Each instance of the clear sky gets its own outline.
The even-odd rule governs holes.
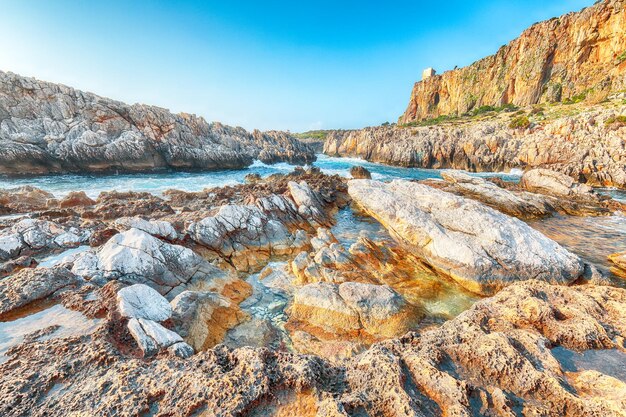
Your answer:
[[[594,0],[551,0],[389,1],[384,2],[327,0],[314,1],[174,1],[0,0],[0,69],[64,84],[130,103],[140,102],[200,115],[211,121],[265,130],[274,129],[297,131],[324,128],[355,128],[396,121],[407,105],[413,83],[420,79],[422,69],[431,66],[440,71],[466,65],[493,52],[516,37],[532,23],[591,5]]]

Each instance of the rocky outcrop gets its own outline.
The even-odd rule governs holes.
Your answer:
[[[623,369],[610,363],[623,364],[626,315],[626,290],[617,288],[590,285],[570,287],[552,286],[538,280],[514,284],[438,328],[375,344],[366,352],[336,364],[314,356],[248,348],[232,350],[221,346],[185,360],[168,357],[141,360],[120,351],[114,341],[115,335],[102,330],[91,335],[51,340],[34,340],[9,350],[9,360],[0,365],[0,414],[8,416],[64,416],[70,414],[98,415],[103,414],[138,415],[155,412],[175,416],[190,416],[205,412],[216,415],[251,415],[270,412],[274,415],[322,416],[476,416],[542,415],[547,416],[621,416],[625,415]],[[571,361],[572,357],[595,357],[596,361]]]
[[[56,223],[44,220],[30,219],[24,219],[15,224],[10,228],[0,231],[0,261],[17,258],[21,256],[60,250],[75,247],[88,241],[90,236],[90,232],[73,227],[66,227]]]
[[[293,304],[289,309],[291,326],[297,328],[297,322],[303,322],[309,332],[316,334],[315,328],[319,328],[323,334],[339,335],[365,333],[371,337],[392,337],[402,335],[415,326],[421,317],[420,310],[406,302],[403,297],[387,286],[350,282],[340,284],[324,283],[308,284],[295,291]]]
[[[620,203],[609,198],[603,199],[593,192],[587,192],[577,195],[560,195],[552,191],[552,188],[532,187],[527,187],[523,179],[521,185],[505,182],[495,183],[485,179],[469,175],[459,171],[447,170],[440,173],[445,181],[431,180],[425,180],[421,183],[479,201],[506,214],[519,218],[528,219],[547,216],[556,213],[571,215],[607,215],[614,211],[619,211],[623,208]],[[522,177],[526,178],[528,174],[534,176],[533,172],[542,171],[550,173],[551,177],[558,176],[577,189],[591,190],[591,188],[583,184],[574,183],[571,178],[553,171],[543,170],[531,170]]]
[[[506,46],[501,47],[496,54],[480,60],[469,66],[430,77],[414,85],[409,104],[399,122],[406,123],[441,115],[459,115],[483,106],[524,105],[565,101],[574,97],[593,93],[607,96],[609,92],[623,90],[626,86],[626,29],[625,4],[623,0],[603,0],[577,13],[572,13],[540,23],[535,24]]]
[[[611,270],[614,274],[623,278],[626,279],[626,251],[617,253],[609,255],[608,259],[614,264]]]
[[[85,282],[83,279],[64,268],[30,268],[22,270],[11,276],[0,281],[0,317],[12,311],[28,305],[33,302],[41,300],[58,295],[64,291],[75,289]]]
[[[499,172],[520,169],[545,168],[565,174],[590,185],[626,187],[626,151],[625,142],[626,128],[608,129],[606,123],[617,111],[598,107],[570,116],[563,116],[532,125],[527,130],[510,129],[508,119],[476,120],[461,124],[445,124],[410,128],[393,126],[366,128],[361,130],[329,132],[323,152],[329,155],[358,157],[374,162],[407,167],[460,169],[472,172]]]
[[[147,233],[137,229],[131,229],[114,236],[103,246],[96,251],[89,251],[79,254],[73,262],[72,271],[77,274],[97,283],[103,284],[111,280],[117,280],[129,284],[146,284],[171,299],[183,291],[193,286],[200,288],[220,289],[236,279],[212,265],[191,250],[182,246],[170,244],[160,240]]]
[[[522,187],[532,192],[543,194],[552,195],[555,197],[598,202],[600,197],[594,192],[593,188],[585,184],[579,184],[570,177],[560,173],[545,169],[534,169],[524,173],[521,179],[520,184]]]
[[[24,186],[13,189],[0,189],[0,214],[23,213],[45,210],[55,206],[58,202],[53,194],[31,186]]]
[[[250,132],[216,123],[208,123],[202,118],[185,113],[173,114],[165,109],[140,104],[130,105],[73,89],[65,86],[22,77],[15,74],[0,72],[0,149],[0,174],[40,174],[62,172],[138,171],[160,169],[199,169],[204,170],[244,168],[257,159],[269,163],[283,161],[302,164],[315,160],[314,150],[286,132]]]
[[[355,166],[350,169],[350,174],[352,178],[357,179],[371,179],[371,175],[370,171],[365,168],[361,166]]]
[[[381,222],[395,237],[408,246],[429,265],[451,278],[470,291],[480,294],[491,294],[505,286],[519,280],[540,279],[557,284],[569,284],[581,276],[585,267],[581,259],[519,220],[503,214],[472,200],[467,199],[423,185],[399,180],[388,183],[369,180],[351,180],[349,184],[349,192],[355,203],[367,213]]]

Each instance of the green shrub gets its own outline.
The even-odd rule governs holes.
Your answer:
[[[625,61],[626,61],[626,51],[625,51],[619,56],[618,56],[617,60],[618,64],[620,64]]]
[[[583,92],[583,93],[578,94],[567,99],[563,102],[563,103],[567,105],[579,103],[585,100],[587,96],[587,92]]]
[[[515,129],[525,129],[529,127],[531,123],[527,116],[518,116],[512,120],[509,126],[510,128]]]
[[[605,124],[606,126],[610,126],[615,124],[622,125],[626,125],[626,116],[622,115],[618,116],[611,116],[606,120]]]

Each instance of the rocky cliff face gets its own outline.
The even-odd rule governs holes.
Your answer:
[[[242,128],[235,128],[216,123],[207,123],[203,118],[188,114],[173,114],[165,109],[139,104],[129,105],[61,85],[36,80],[0,71],[0,174],[34,174],[89,171],[141,171],[166,168],[177,169],[226,169],[247,167],[255,158],[267,163],[282,161],[294,163],[306,163],[315,160],[314,150],[289,134],[282,132],[248,132]]]
[[[577,98],[626,89],[626,16],[624,0],[605,0],[589,8],[533,25],[509,44],[500,48],[496,54],[480,60],[469,66],[433,76],[415,84],[405,113],[400,118],[400,123],[408,123],[426,118],[452,114],[462,114],[483,105],[500,106],[505,104],[526,105],[549,102],[558,102],[578,96]]]
[[[514,168],[546,167],[565,174],[592,185],[626,187],[626,150],[624,141],[626,126],[610,121],[624,111],[623,107],[608,109],[600,106],[575,115],[558,118],[554,120],[538,122],[523,130],[509,127],[509,120],[503,117],[460,124],[446,124],[435,126],[410,128],[390,127],[376,127],[353,131],[335,131],[328,134],[324,150],[328,155],[356,156],[372,161],[408,167],[462,169],[472,171],[502,171]]]

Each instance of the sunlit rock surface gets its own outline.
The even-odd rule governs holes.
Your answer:
[[[387,184],[370,180],[352,180],[349,184],[349,191],[352,198],[363,210],[377,219],[401,241],[417,251],[418,256],[439,271],[447,275],[469,290],[481,294],[490,294],[517,280],[540,279],[553,283],[568,284],[579,278],[583,271],[583,263],[580,258],[517,219],[505,215],[474,201],[460,197],[423,185],[397,180]]]

